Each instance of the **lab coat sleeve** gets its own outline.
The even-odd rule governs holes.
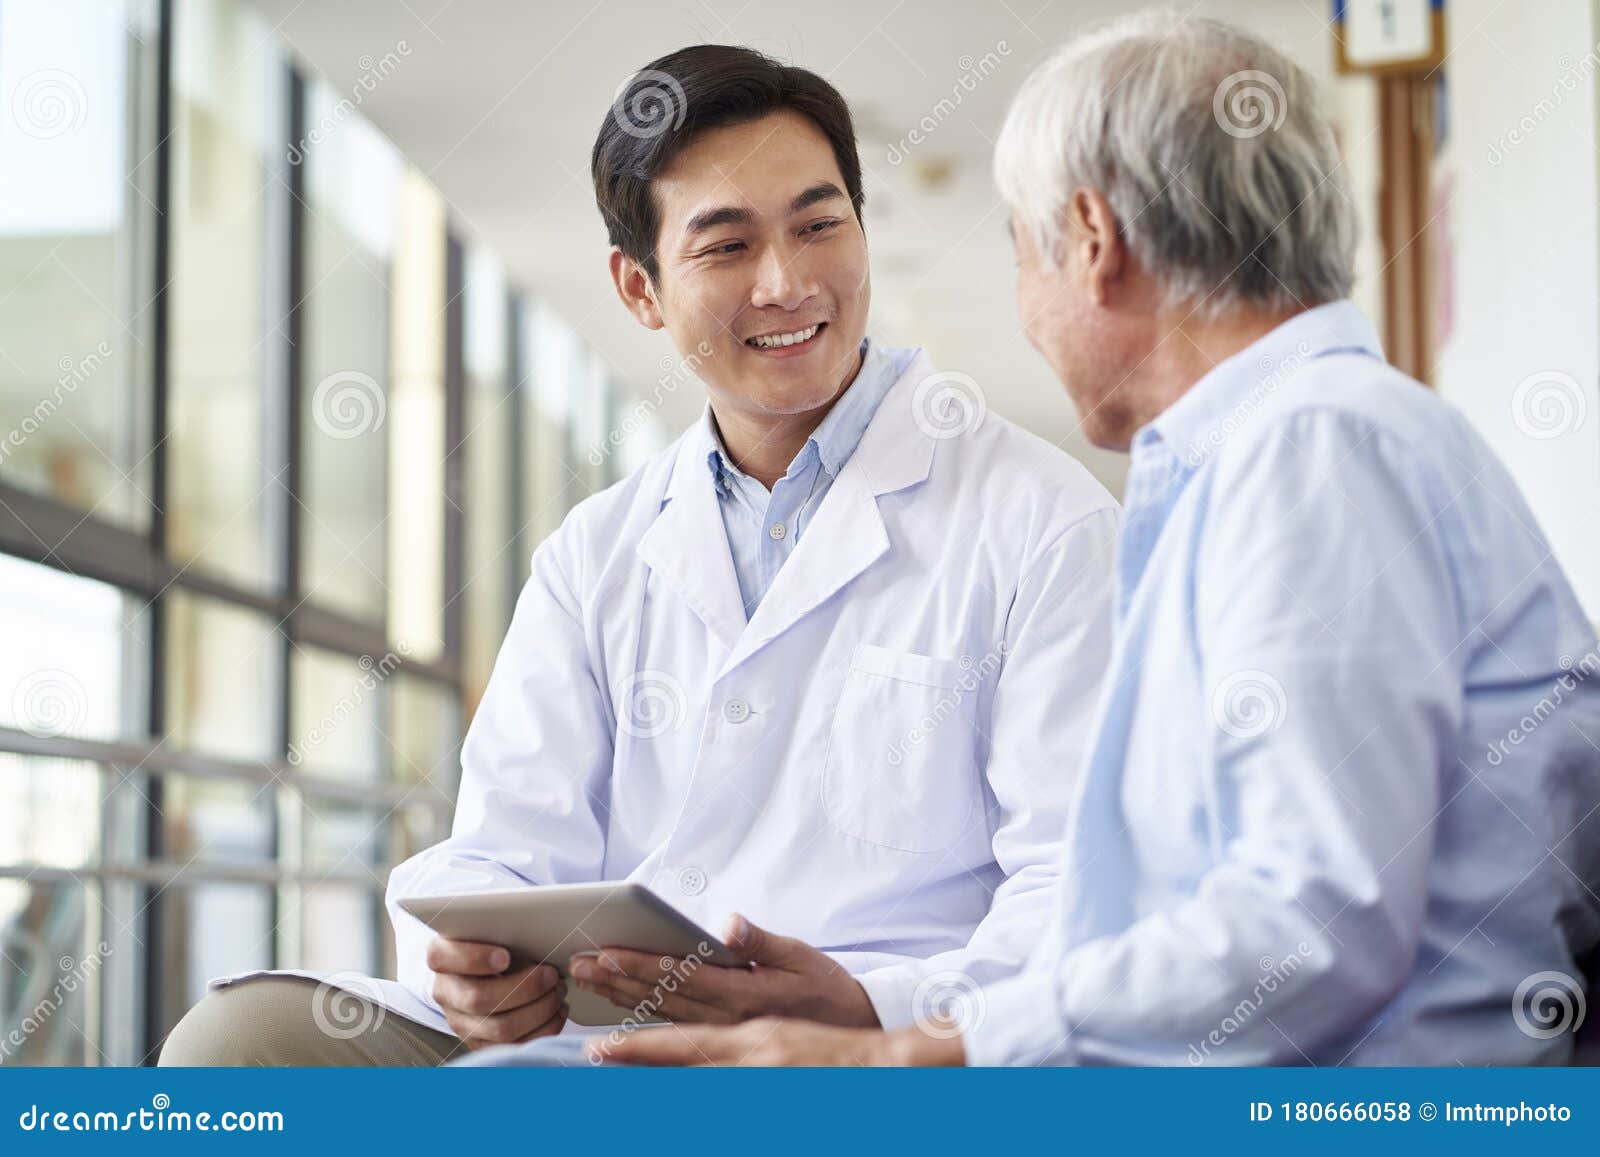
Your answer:
[[[508,633],[463,746],[461,783],[451,837],[399,864],[390,875],[386,902],[395,930],[399,981],[432,1006],[434,976],[424,959],[433,931],[397,905],[401,897],[598,880],[604,863],[612,751],[611,707],[596,676],[583,625],[581,602],[572,582],[575,529],[571,519],[534,554],[531,576],[521,592]]]
[[[963,948],[880,967],[857,975],[885,1028],[896,1028],[938,1016],[986,984],[1017,972],[1050,919],[1067,812],[1085,750],[1111,645],[1113,571],[1119,512],[1113,505],[1086,514],[1038,550],[1020,578],[1004,633],[1004,654],[984,727],[990,740],[985,776],[994,801],[988,817],[994,860],[1006,875],[992,897],[989,911]]]
[[[986,992],[983,1017],[964,1041],[970,1064],[1302,1064],[1352,1039],[1404,987],[1418,950],[1440,794],[1440,762],[1462,720],[1459,598],[1447,549],[1433,527],[1450,506],[1400,444],[1355,418],[1300,415],[1283,420],[1218,467],[1194,567],[1195,631],[1207,703],[1173,707],[1173,726],[1198,718],[1205,757],[1171,769],[1172,776],[1200,777],[1212,795],[1194,833],[1172,831],[1171,840],[1210,842],[1209,860],[1186,896],[1139,913],[1137,895],[1136,861],[1114,855],[1098,857],[1108,875],[1079,883],[1135,910],[1124,931],[1044,948],[1022,974]],[[1117,814],[1122,770],[1094,765],[1085,788],[1097,816]]]

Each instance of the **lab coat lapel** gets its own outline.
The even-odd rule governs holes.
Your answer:
[[[928,477],[935,441],[915,423],[911,409],[915,385],[933,372],[925,354],[920,353],[884,398],[856,450],[845,463],[791,556],[785,561],[723,667],[724,675],[803,619],[890,551],[893,544],[877,503],[879,496],[916,484]]]
[[[665,506],[637,545],[637,554],[654,573],[659,574],[722,642],[732,650],[746,627],[746,616],[720,509],[705,457],[709,447],[697,427],[684,437],[664,496]]]

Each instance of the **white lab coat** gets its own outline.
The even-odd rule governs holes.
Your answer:
[[[714,933],[732,912],[828,951],[864,985],[885,1027],[901,1026],[1016,970],[1050,918],[1059,844],[1111,639],[1110,604],[1118,509],[1079,462],[991,413],[972,431],[939,438],[914,412],[933,367],[920,352],[889,393],[752,618],[746,619],[709,470],[704,422],[622,482],[580,504],[537,550],[509,632],[463,748],[463,775],[452,836],[393,869],[386,898],[396,931],[400,981],[344,985],[443,1030],[423,954],[433,932],[396,905],[401,897],[522,885],[624,879],[644,883]]]

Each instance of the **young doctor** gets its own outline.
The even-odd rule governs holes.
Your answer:
[[[921,350],[886,348],[866,338],[870,283],[860,170],[848,106],[822,78],[741,48],[699,45],[660,59],[628,82],[600,130],[591,164],[618,296],[643,327],[665,331],[708,388],[704,419],[626,480],[581,504],[537,551],[509,633],[463,749],[463,779],[452,837],[395,868],[387,892],[397,938],[400,983],[334,978],[330,983],[401,1013],[337,1041],[312,1029],[317,995],[306,977],[258,977],[214,990],[173,1033],[162,1063],[439,1063],[462,1050],[544,1037],[564,1027],[566,987],[547,966],[506,973],[502,946],[442,940],[396,904],[405,896],[609,879],[640,882],[728,940],[756,969],[685,968],[659,1007],[673,1020],[723,1022],[776,1013],[842,1025],[899,1027],[936,1015],[954,994],[1014,973],[1050,916],[1068,800],[1108,654],[1116,504],[1077,461],[985,410],[970,378],[938,371]],[[617,950],[605,962],[573,963],[574,982],[630,1007],[654,993],[665,959]]]

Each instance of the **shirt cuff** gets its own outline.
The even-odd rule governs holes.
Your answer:
[[[920,979],[915,967],[902,964],[881,967],[855,976],[869,997],[883,1029],[888,1031],[909,1026],[915,1022],[914,993]]]
[[[982,1067],[1073,1063],[1070,1033],[1060,1010],[1055,978],[1049,969],[1031,969],[981,990],[981,1002],[971,1024],[962,1033],[967,1066]]]

